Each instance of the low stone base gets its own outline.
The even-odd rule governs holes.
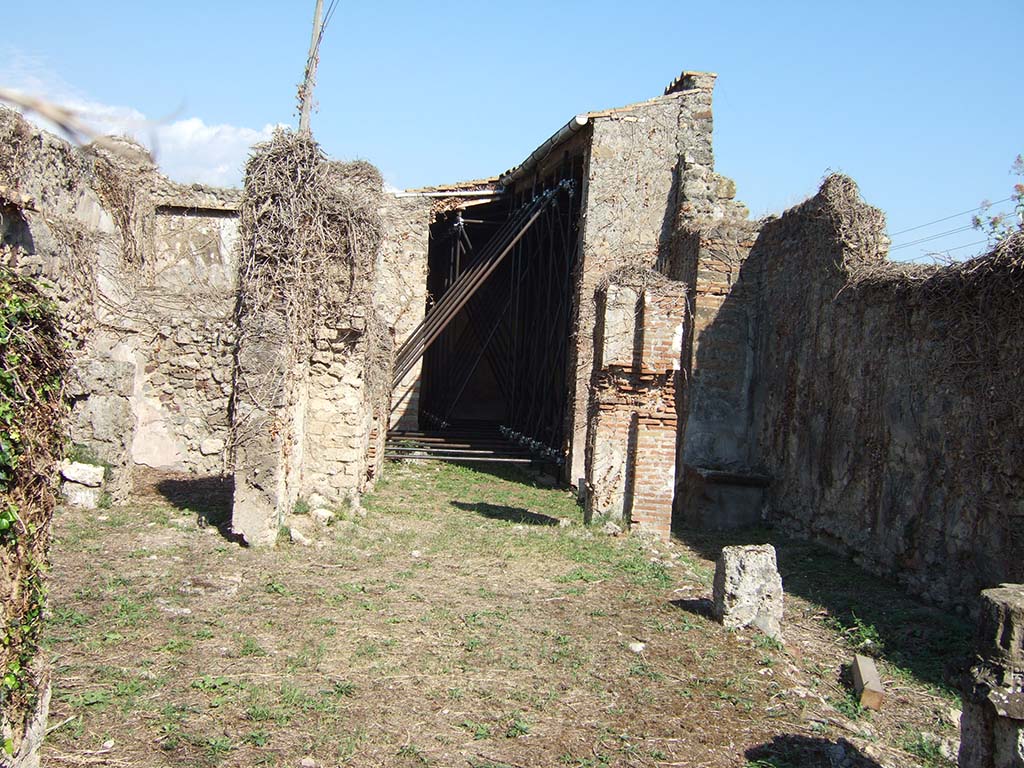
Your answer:
[[[723,548],[717,563],[714,581],[714,617],[728,628],[755,627],[776,640],[782,640],[783,596],[782,580],[777,568],[775,548],[768,544],[752,546],[732,546]]]

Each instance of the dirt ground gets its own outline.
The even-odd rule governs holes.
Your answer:
[[[969,630],[959,619],[915,603],[891,585],[822,550],[763,531],[744,533],[744,540],[775,543],[787,593],[784,647],[752,631],[727,631],[709,619],[713,559],[726,539],[693,538],[652,545],[587,529],[571,493],[508,470],[414,463],[390,465],[377,491],[364,500],[366,514],[325,528],[323,546],[243,549],[223,532],[231,490],[216,479],[157,478],[133,505],[98,511],[60,510],[56,519],[47,646],[55,665],[55,688],[43,765],[187,766],[757,766],[954,766],[957,734],[954,679],[969,647]],[[888,696],[882,712],[862,711],[849,691],[848,666],[855,650],[877,656]]]

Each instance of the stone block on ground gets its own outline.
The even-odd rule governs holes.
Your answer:
[[[81,462],[73,462],[65,460],[61,465],[60,471],[63,478],[67,481],[92,488],[100,487],[103,483],[105,472],[105,467]]]
[[[753,626],[774,639],[782,641],[783,594],[782,581],[777,568],[776,552],[773,546],[761,545],[724,547],[717,562],[714,583],[714,617],[729,629]]]
[[[200,444],[200,452],[203,456],[207,456],[219,454],[225,449],[225,440],[218,438],[205,438]]]
[[[62,495],[66,503],[73,506],[88,509],[97,509],[99,505],[99,501],[102,494],[102,489],[84,486],[76,483],[68,482],[64,482],[62,486]]]
[[[322,507],[312,509],[311,516],[318,525],[325,527],[331,525],[335,518],[334,512],[329,509]]]
[[[876,665],[871,658],[856,654],[852,666],[852,673],[855,691],[862,707],[875,710],[880,710],[884,700],[884,691]]]

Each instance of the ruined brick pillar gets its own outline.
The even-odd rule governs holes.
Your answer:
[[[963,688],[963,712],[961,722],[961,744],[958,762],[960,768],[1024,768],[1024,584],[1004,584],[981,592],[982,604],[977,636],[978,662],[965,676]]]
[[[677,434],[676,386],[685,331],[686,301],[684,286],[647,270],[634,271],[613,276],[598,294],[598,322],[595,347],[596,371],[592,387],[586,471],[587,489],[587,516],[589,520],[609,519],[624,528],[632,528],[667,538],[671,532]]]

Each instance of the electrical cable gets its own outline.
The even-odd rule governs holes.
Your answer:
[[[896,250],[939,239],[955,234],[974,229],[974,225],[966,225],[961,227],[950,230],[892,246],[889,250]]]
[[[1014,198],[1007,198],[987,205],[983,205],[958,213],[947,216],[939,219],[902,230],[898,232],[890,233],[889,236],[893,237],[923,228],[971,213],[1012,200]]]

